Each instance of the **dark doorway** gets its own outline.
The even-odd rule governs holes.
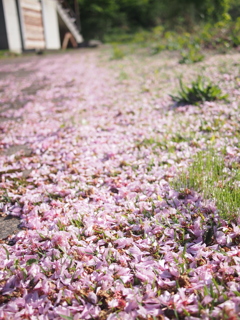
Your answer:
[[[6,27],[4,13],[3,8],[3,4],[2,0],[0,0],[0,50],[8,50],[9,48],[8,40],[7,36],[7,32]]]

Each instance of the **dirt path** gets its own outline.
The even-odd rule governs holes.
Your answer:
[[[75,113],[69,113],[70,98],[72,105],[76,108],[80,101],[84,101],[88,92],[85,93],[81,85],[84,80],[88,81],[90,85],[96,83],[96,77],[91,84],[91,77],[96,76],[90,74],[89,65],[97,63],[95,53],[82,50],[76,53],[51,55],[44,57],[39,57],[33,56],[0,60],[0,122],[1,136],[0,153],[3,164],[8,156],[15,159],[13,165],[10,169],[5,165],[1,167],[0,174],[3,182],[10,175],[15,175],[20,179],[26,179],[33,169],[19,169],[18,161],[27,157],[29,161],[34,156],[35,152],[31,147],[34,142],[34,147],[40,142],[55,134],[69,119],[71,124]],[[0,219],[0,239],[4,239],[11,235],[15,234],[21,226],[19,223],[19,218],[12,215],[5,208]],[[98,86],[102,78],[98,75]],[[0,192],[4,195],[7,189]],[[51,116],[51,119],[48,118],[48,112]],[[41,127],[37,126],[41,123]],[[8,212],[8,216],[4,213]]]

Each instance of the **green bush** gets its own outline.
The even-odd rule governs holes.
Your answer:
[[[204,48],[211,49],[216,49],[221,52],[225,52],[229,50],[230,48],[238,46],[240,42],[240,38],[239,34],[240,30],[240,21],[234,21],[224,20],[218,22],[214,24],[213,25],[209,23],[204,26],[202,31],[199,36],[201,39],[201,43]]]
[[[123,59],[123,58],[125,55],[123,51],[124,50],[121,50],[118,46],[114,45],[113,44],[113,48],[111,60],[118,60]]]
[[[136,33],[135,34],[132,41],[135,43],[144,44],[146,44],[147,40],[148,42],[149,36],[149,32],[148,32],[144,30]]]
[[[230,39],[232,43],[232,45],[237,47],[238,46],[240,45],[240,17],[235,21],[237,22],[231,23],[230,32]]]
[[[181,53],[181,59],[179,61],[180,64],[187,64],[196,63],[202,61],[203,61],[204,57],[200,52],[193,47],[189,49],[188,50]]]
[[[222,91],[219,86],[214,84],[209,80],[206,79],[201,76],[198,76],[197,80],[193,81],[191,84],[191,86],[187,86],[183,84],[182,79],[179,80],[180,86],[180,91],[179,91],[177,96],[171,96],[173,100],[177,102],[177,103],[198,104],[199,102],[210,101],[219,100],[227,98],[227,95],[222,93]]]
[[[157,54],[161,52],[166,49],[166,46],[163,44],[157,44],[153,45],[150,49],[150,54],[153,55]]]
[[[166,45],[167,50],[172,51],[174,51],[180,49],[178,38],[178,37],[177,33],[176,33],[172,31],[167,31],[166,33],[165,31],[164,38]]]

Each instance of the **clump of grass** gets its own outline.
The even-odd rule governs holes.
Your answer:
[[[195,63],[203,61],[204,57],[204,55],[198,52],[200,51],[198,50],[193,47],[189,49],[188,50],[181,53],[181,59],[179,61],[180,64],[188,64]]]
[[[179,81],[180,87],[180,91],[179,91],[177,96],[171,96],[173,100],[177,102],[177,103],[196,104],[206,101],[212,101],[226,99],[228,95],[227,94],[223,94],[221,88],[217,85],[213,84],[212,81],[201,76],[198,76],[196,80],[192,82],[190,86],[185,86],[187,85],[183,84],[181,77]]]
[[[118,46],[114,45],[113,44],[113,48],[111,60],[119,60],[124,58],[125,54]]]
[[[173,186],[180,191],[188,189],[193,189],[200,193],[206,199],[213,199],[222,218],[226,219],[230,221],[235,220],[240,213],[240,190],[239,186],[240,180],[240,170],[231,164],[229,167],[225,164],[223,156],[218,154],[213,148],[211,150],[199,152],[194,158],[192,163],[186,172],[182,172],[179,177],[172,182]]]
[[[161,52],[166,49],[166,46],[163,44],[155,44],[151,47],[150,52],[151,55],[155,55]]]
[[[121,71],[118,78],[120,81],[127,80],[129,77],[127,73],[123,71]]]
[[[6,50],[0,50],[0,59],[2,58],[15,57],[20,56],[20,54]]]

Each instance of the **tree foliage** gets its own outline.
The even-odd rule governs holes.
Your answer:
[[[227,18],[232,7],[238,7],[240,0],[78,0],[80,6],[82,30],[85,39],[96,38],[102,39],[105,33],[109,33],[116,29],[128,32],[134,31],[141,28],[150,28],[160,24],[163,24],[169,28],[173,28],[180,25],[190,29],[196,23],[200,21],[218,21]],[[74,0],[69,0],[70,3]]]

